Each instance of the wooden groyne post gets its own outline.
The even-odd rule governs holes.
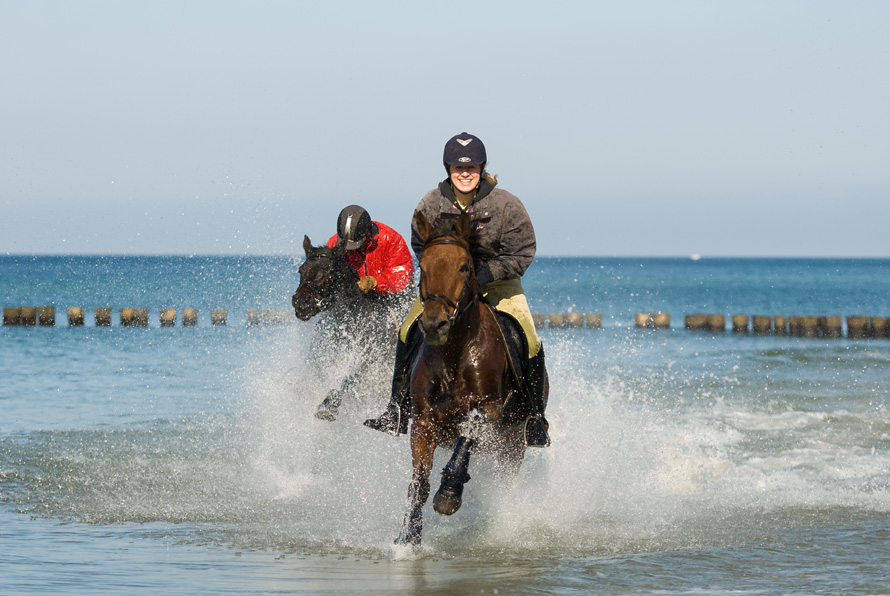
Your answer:
[[[694,314],[689,314],[685,316],[685,328],[692,330],[703,330],[707,329],[708,319],[708,315],[699,313]]]
[[[21,326],[21,307],[3,307],[3,326]]]
[[[44,306],[37,308],[37,313],[38,325],[43,326],[55,326],[55,306]]]
[[[84,326],[84,313],[82,307],[68,307],[66,310],[67,317],[69,326]]]
[[[842,322],[842,317],[837,315],[830,315],[819,317],[819,325],[821,338],[839,338],[843,337]]]
[[[187,327],[197,326],[197,318],[198,314],[197,309],[191,308],[186,308],[182,310],[182,326]]]
[[[639,328],[670,329],[670,313],[657,312],[655,313],[637,313],[635,316],[635,326]]]
[[[111,307],[96,307],[95,310],[95,326],[100,327],[111,327]]]
[[[37,307],[20,307],[21,317],[21,325],[26,326],[35,326],[37,321]]]
[[[752,333],[755,335],[769,335],[772,331],[772,324],[770,316],[758,315],[752,316]]]
[[[707,316],[707,330],[713,332],[726,332],[726,321],[725,315],[721,314],[712,314]]]
[[[883,339],[890,338],[890,317],[880,317],[872,316],[870,319],[870,336],[874,338],[881,338]]]
[[[171,308],[160,309],[159,323],[161,327],[170,327],[175,326],[176,314],[176,310]]]
[[[847,316],[848,339],[860,339],[868,337],[869,333],[868,316],[855,315],[853,316]]]
[[[148,308],[129,308],[127,307],[120,310],[120,323],[122,327],[148,327]]]

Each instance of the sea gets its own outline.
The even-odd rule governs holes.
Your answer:
[[[890,595],[890,339],[815,338],[733,333],[727,321],[734,314],[890,317],[890,259],[537,257],[522,281],[535,313],[600,313],[601,328],[540,328],[551,384],[548,409],[552,446],[530,451],[513,481],[500,478],[484,454],[472,459],[462,509],[446,518],[425,507],[424,543],[418,550],[394,545],[405,509],[411,471],[409,442],[361,426],[385,405],[392,365],[387,359],[374,363],[333,423],[314,418],[317,405],[355,364],[347,348],[318,355],[315,324],[286,316],[280,324],[248,324],[249,310],[289,311],[301,256],[0,256],[0,307],[56,306],[55,326],[0,326],[0,594],[339,594]],[[709,333],[684,328],[684,316],[693,313],[725,314],[728,329]],[[161,326],[160,310],[197,308],[196,326]],[[669,329],[636,328],[635,313],[670,313]],[[119,310],[148,308],[146,327],[120,326]],[[95,326],[96,307],[112,308],[112,326]],[[84,308],[84,326],[68,326],[67,307]],[[226,325],[211,325],[210,310],[226,309]],[[437,454],[433,487],[448,453]]]

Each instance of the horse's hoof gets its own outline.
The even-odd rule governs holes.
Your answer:
[[[336,420],[336,417],[334,413],[328,410],[324,409],[319,409],[315,414],[315,418],[322,420],[332,422]]]
[[[413,529],[407,530],[403,529],[394,541],[394,545],[399,546],[418,547],[421,545],[422,539],[421,533]]]
[[[422,542],[420,537],[407,537],[399,536],[394,542],[394,546],[409,547],[420,547]]]
[[[445,516],[449,516],[455,513],[462,505],[462,491],[448,486],[441,486],[433,498],[434,511],[439,514]]]

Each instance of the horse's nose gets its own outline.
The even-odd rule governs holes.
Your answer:
[[[292,296],[292,303],[296,316],[301,320],[306,321],[316,314],[317,314],[318,310],[315,306],[314,302],[298,292]]]
[[[418,322],[421,331],[426,342],[435,345],[443,343],[446,341],[449,329],[449,321],[445,318],[436,318],[431,320],[427,317],[421,316]]]

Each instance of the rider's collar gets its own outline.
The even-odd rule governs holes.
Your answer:
[[[496,187],[484,176],[478,186],[475,193],[467,207],[472,205],[487,196]],[[439,191],[457,207],[465,210],[457,200],[449,177],[439,184]]]

